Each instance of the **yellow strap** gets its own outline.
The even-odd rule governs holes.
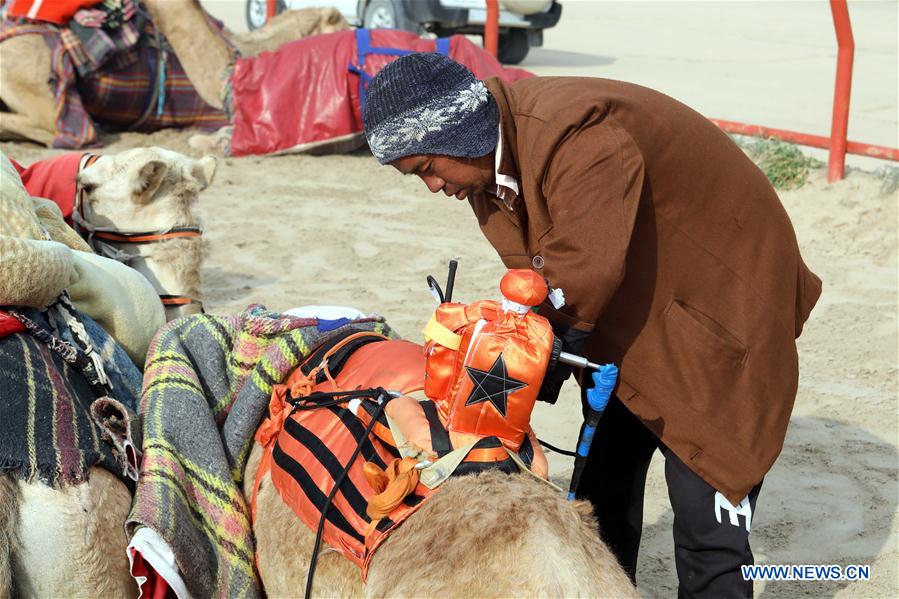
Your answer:
[[[423,333],[427,341],[433,340],[443,346],[456,351],[460,346],[462,337],[454,333],[449,329],[437,320],[434,314],[423,330]]]

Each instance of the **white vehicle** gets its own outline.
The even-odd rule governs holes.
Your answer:
[[[487,12],[485,0],[276,0],[276,12],[291,9],[330,6],[337,8],[351,25],[372,28],[397,28],[419,33],[430,32],[442,37],[458,33],[483,35]],[[541,46],[543,42],[543,29],[556,25],[561,15],[561,5],[555,0],[500,0],[498,59],[505,64],[519,64],[526,56],[530,47]],[[248,28],[252,30],[261,27],[266,21],[267,0],[246,0],[246,15]]]

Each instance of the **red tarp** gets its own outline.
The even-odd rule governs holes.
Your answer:
[[[233,97],[234,127],[231,148],[231,155],[265,154],[310,148],[328,141],[346,138],[363,130],[359,98],[359,75],[349,71],[349,65],[358,65],[355,31],[349,30],[330,34],[314,36],[285,44],[276,51],[237,60],[231,80]],[[450,43],[450,57],[466,66],[480,79],[498,76],[509,82],[533,76],[530,72],[520,69],[503,67],[495,58],[463,36],[454,35]],[[417,52],[435,52],[435,40],[398,30],[379,30],[371,30],[371,46],[402,49]],[[366,57],[364,70],[373,75],[398,56],[373,54]]]
[[[66,24],[79,9],[86,8],[99,4],[102,0],[12,0],[7,11],[7,18],[26,18],[30,20],[42,21],[60,25]]]

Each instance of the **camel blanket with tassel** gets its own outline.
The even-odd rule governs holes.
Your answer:
[[[273,389],[317,346],[350,327],[395,336],[381,318],[358,319],[333,329],[334,324],[282,315],[256,305],[233,317],[196,315],[169,322],[152,341],[147,360],[141,403],[144,455],[132,510],[126,523],[131,536],[147,527],[169,547],[185,590],[195,597],[257,597],[262,593],[254,568],[254,552],[249,510],[239,486],[256,429],[264,417]]]
[[[79,317],[94,349],[98,352],[114,398],[99,400],[84,374],[67,362],[43,340],[28,331],[0,337],[0,472],[10,472],[25,480],[40,479],[54,487],[72,485],[87,480],[91,466],[104,467],[127,484],[125,455],[111,444],[91,406],[97,401],[116,403],[129,417],[137,408],[141,379],[140,373],[119,345],[88,316],[79,312]],[[20,307],[16,308],[45,333],[46,338],[59,346],[78,347],[69,326],[54,304],[46,311]]]

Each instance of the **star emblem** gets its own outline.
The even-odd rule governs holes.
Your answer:
[[[505,418],[507,409],[507,395],[528,385],[524,382],[508,377],[505,363],[501,352],[494,362],[489,371],[485,371],[470,367],[465,367],[468,375],[474,384],[474,388],[465,402],[466,406],[489,401]]]

